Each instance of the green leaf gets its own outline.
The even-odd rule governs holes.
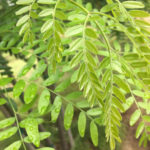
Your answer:
[[[113,87],[113,92],[115,95],[117,97],[123,102],[125,103],[126,101],[124,94],[119,90],[120,89],[114,86]]]
[[[27,126],[28,123],[28,119],[30,119],[30,118],[27,118],[21,121],[21,122],[19,123],[19,125],[21,128],[25,128]],[[33,119],[36,119],[36,120],[38,124],[40,124],[44,122],[44,120],[40,118],[33,118]],[[37,111],[36,111],[37,112]],[[31,114],[31,113],[30,114]],[[31,119],[32,119],[32,118]]]
[[[69,28],[68,29],[65,34],[66,37],[68,37],[76,35],[83,32],[83,26],[81,25],[76,25],[78,26],[74,26]]]
[[[43,17],[47,16],[52,15],[53,11],[53,9],[45,9],[43,10],[39,13],[40,18],[41,17]]]
[[[119,88],[121,88],[127,92],[128,94],[130,91],[130,90],[127,83],[122,79],[115,75],[114,74],[113,79],[115,83],[116,84],[117,84]]]
[[[5,78],[0,78],[0,86],[4,86],[10,83],[13,79],[12,77],[3,77]]]
[[[25,128],[30,141],[37,147],[41,146],[40,145],[40,137],[38,129],[38,123],[36,119],[32,118],[28,118],[26,119]]]
[[[96,61],[95,63],[95,58],[89,53],[87,51],[86,55],[87,61],[92,65],[95,67],[97,66]]]
[[[71,77],[71,83],[73,83],[77,81],[78,70],[77,70],[75,71],[74,71]]]
[[[144,115],[143,117],[143,121],[144,120],[148,122],[150,122],[150,116],[146,115]]]
[[[81,101],[76,104],[79,108],[89,108],[90,107],[89,103],[85,100]]]
[[[49,86],[55,83],[56,81],[57,83],[57,79],[56,75],[53,75],[53,73],[50,77],[45,80],[44,79],[43,85],[45,86]]]
[[[0,141],[2,141],[6,139],[7,139],[12,136],[17,132],[18,128],[16,127],[12,127],[8,129],[4,129],[6,130],[0,132]]]
[[[19,0],[15,3],[19,5],[24,5],[32,3],[34,0]]]
[[[113,4],[108,4],[101,8],[100,12],[104,12],[103,13],[111,11],[116,7],[117,7],[117,4],[115,3],[111,3]]]
[[[63,92],[70,84],[70,79],[68,79],[62,82],[58,85],[56,87],[54,91],[57,92]]]
[[[50,29],[51,29],[52,25],[53,25],[53,21],[51,19],[47,20],[42,26],[41,29],[41,33],[43,33]]]
[[[31,108],[32,106],[33,108],[33,104],[34,105],[36,100],[38,96],[35,96],[31,103],[27,104],[25,104],[20,108],[19,112],[23,113],[28,112]]]
[[[32,74],[30,80],[35,80],[40,77],[45,70],[47,66],[44,62],[45,61],[40,61],[38,64],[37,68],[35,70]]]
[[[137,68],[146,67],[147,66],[147,62],[145,61],[138,61],[136,62],[132,62],[131,65],[133,68]]]
[[[44,140],[51,136],[51,133],[49,132],[41,132],[39,133],[40,135],[40,141]]]
[[[125,110],[126,111],[131,107],[134,102],[134,98],[132,97],[128,97],[130,98],[126,99],[126,103],[123,104],[123,106]]]
[[[57,96],[54,101],[53,106],[52,104],[51,114],[51,118],[52,122],[56,122],[57,119],[61,109],[62,103],[61,97]]]
[[[142,122],[140,122],[136,130],[136,138],[140,138],[139,137],[144,129],[144,123]]]
[[[89,109],[86,113],[88,114],[86,115],[93,116],[100,116],[98,115],[102,114],[102,110],[99,108],[92,108],[94,109]]]
[[[85,29],[85,32],[88,37],[92,38],[97,39],[97,35],[95,31],[91,28],[90,29],[89,27]]]
[[[140,10],[133,10],[129,11],[129,12],[132,17],[149,17],[150,15],[148,12]]]
[[[113,104],[119,109],[123,112],[125,111],[123,106],[119,100],[115,97],[113,97],[112,100]]]
[[[29,17],[30,19],[29,15],[24,15],[26,16],[21,17],[17,22],[16,26],[19,26],[23,24],[28,21]]]
[[[29,84],[25,91],[24,98],[25,103],[27,104],[31,103],[36,94],[37,90],[37,85],[34,83],[30,83],[32,84]]]
[[[70,93],[66,96],[64,97],[68,100],[78,99],[82,94],[82,92],[77,91],[75,92]]]
[[[21,35],[26,31],[28,30],[30,26],[29,22],[27,22],[23,25],[22,26],[19,32],[19,35]]]
[[[35,60],[36,60],[36,56],[34,55],[32,55],[27,62],[27,63],[21,70],[18,75],[18,77],[21,77],[27,74],[34,64]]]
[[[140,110],[136,110],[131,116],[130,119],[130,123],[129,121],[130,125],[131,126],[132,126],[137,122],[140,117],[141,113]]]
[[[70,127],[72,122],[72,121],[74,113],[74,109],[72,105],[73,104],[68,104],[65,111],[64,116],[64,126],[67,131]]]
[[[0,129],[7,127],[13,124],[14,124],[15,120],[15,118],[13,117],[5,119],[1,121],[0,122]]]
[[[50,103],[50,93],[46,88],[41,94],[40,98],[39,99],[38,106],[38,110],[41,115],[44,114],[47,108]]]
[[[130,9],[135,8],[144,8],[145,7],[143,3],[142,2],[132,1],[125,1],[122,3],[125,8],[132,8]]]
[[[136,53],[130,53],[125,55],[124,54],[124,59],[128,61],[133,61],[137,59],[139,59],[139,55]]]
[[[25,81],[23,80],[19,80],[15,85],[13,89],[13,96],[16,98],[20,96],[23,91],[25,87]]]
[[[138,26],[149,27],[150,27],[150,23],[149,23],[145,20],[136,19],[135,22]],[[145,48],[150,49],[148,47]],[[143,45],[143,47],[144,47],[144,46]],[[141,46],[141,48],[142,48],[142,47]]]
[[[98,54],[98,50],[96,46],[91,42],[88,40],[86,40],[85,43],[87,50],[88,50],[94,54]]]
[[[98,146],[98,129],[95,123],[94,122],[93,120],[90,124],[90,133],[92,141],[94,145],[94,146]]]
[[[37,2],[41,4],[55,4],[57,2],[53,0],[38,0]]]
[[[65,14],[61,11],[60,12],[57,8],[55,15],[55,17],[61,20],[63,20],[67,19]]]
[[[13,143],[4,149],[5,150],[19,150],[21,146],[22,142],[21,141],[17,141]]]
[[[0,105],[2,105],[6,103],[7,102],[4,98],[0,98]]]
[[[50,135],[51,137],[51,133],[49,132],[41,132],[39,133],[40,139],[40,141],[47,139]],[[27,135],[24,139],[25,142],[28,143],[32,143]]]
[[[73,58],[70,63],[70,64],[72,68],[74,67],[81,61],[83,54],[82,52],[78,52]]]
[[[20,9],[16,12],[16,15],[20,15],[25,13],[29,11],[30,7],[31,6],[26,6]]]
[[[75,51],[81,47],[82,47],[82,42],[83,42],[82,38],[77,38],[77,39],[72,41],[69,46],[70,46],[69,51],[72,51],[70,52]]]
[[[86,117],[84,112],[80,112],[78,120],[78,130],[81,137],[84,137],[85,133],[86,125]]]
[[[56,20],[55,21],[55,27],[58,33],[59,32],[62,34],[64,34],[64,30],[60,22]]]

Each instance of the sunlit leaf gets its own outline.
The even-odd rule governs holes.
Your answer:
[[[50,103],[50,93],[46,88],[41,94],[39,99],[38,106],[38,110],[40,114],[44,114],[47,108]]]

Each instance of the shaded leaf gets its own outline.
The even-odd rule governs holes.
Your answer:
[[[16,127],[12,127],[10,128],[0,132],[0,141],[2,141],[6,139],[7,139],[12,136],[17,132],[18,128]]]
[[[61,97],[57,96],[54,101],[53,106],[52,104],[51,114],[51,118],[52,122],[56,122],[57,119],[61,109],[62,103]]]
[[[64,126],[67,131],[70,127],[72,122],[72,121],[74,113],[74,109],[72,105],[73,104],[68,104],[65,111],[64,116]]]
[[[4,149],[5,150],[19,150],[21,146],[22,142],[21,141],[17,141],[13,143]]]
[[[98,146],[98,130],[96,125],[93,120],[90,124],[90,133],[92,141],[94,145],[94,146]]]
[[[86,126],[86,117],[84,112],[80,112],[78,120],[78,130],[81,137],[84,137]]]

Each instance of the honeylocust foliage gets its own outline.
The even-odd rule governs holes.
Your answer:
[[[99,142],[98,136],[101,134],[97,128],[104,125],[106,138],[110,145],[111,150],[115,150],[116,146],[116,142],[121,142],[120,134],[119,130],[121,126],[122,114],[126,111],[135,103],[136,109],[131,115],[129,122],[130,126],[137,124],[135,136],[139,141],[139,145],[146,146],[150,138],[149,132],[150,128],[148,124],[150,121],[150,104],[149,100],[150,96],[149,92],[150,88],[149,68],[150,62],[149,32],[150,24],[143,19],[150,16],[149,13],[143,10],[144,6],[140,1],[125,1],[121,3],[119,0],[106,0],[107,4],[99,10],[92,8],[91,3],[83,4],[81,0],[19,0],[13,5],[17,6],[16,13],[18,20],[13,19],[12,23],[17,25],[13,27],[16,33],[1,36],[0,48],[1,52],[6,51],[10,51],[15,55],[21,55],[26,59],[25,64],[20,70],[14,83],[14,78],[8,74],[1,73],[0,82],[1,89],[8,93],[8,87],[13,83],[13,100],[7,95],[3,95],[0,99],[0,105],[9,104],[15,116],[0,121],[0,128],[5,128],[0,134],[0,141],[7,139],[15,134],[20,134],[20,140],[15,142],[8,146],[5,150],[13,149],[19,150],[21,146],[26,150],[26,143],[31,143],[39,150],[53,150],[53,148],[47,147],[40,148],[40,142],[50,136],[51,132],[40,132],[38,127],[45,121],[43,116],[49,115],[49,123],[56,123],[63,107],[65,108],[63,125],[66,130],[69,130],[74,119],[74,114],[77,109],[80,112],[78,118],[78,130],[81,137],[85,136],[87,130],[89,130],[92,142],[94,146],[98,146]],[[66,93],[73,84],[77,84],[79,89]],[[23,96],[21,108],[14,102]],[[115,32],[119,33],[125,40],[121,41],[122,37],[112,38]],[[22,135],[20,128],[24,128],[26,132],[27,138]],[[87,120],[91,121],[88,129]],[[4,26],[2,26],[0,32],[3,33]],[[141,97],[141,101],[137,101],[137,97]],[[97,121],[102,118],[101,122]]]

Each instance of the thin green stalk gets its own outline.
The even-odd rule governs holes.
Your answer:
[[[12,103],[10,99],[9,98],[8,93],[5,87],[4,89],[7,95],[8,101],[13,111],[16,122],[19,133],[21,140],[21,141],[23,145],[24,150],[27,150],[25,145],[24,142],[21,131],[19,125],[19,123],[17,115]]]
[[[89,14],[89,11],[81,5],[72,0],[69,0],[71,3],[75,5],[81,9],[86,13]]]

